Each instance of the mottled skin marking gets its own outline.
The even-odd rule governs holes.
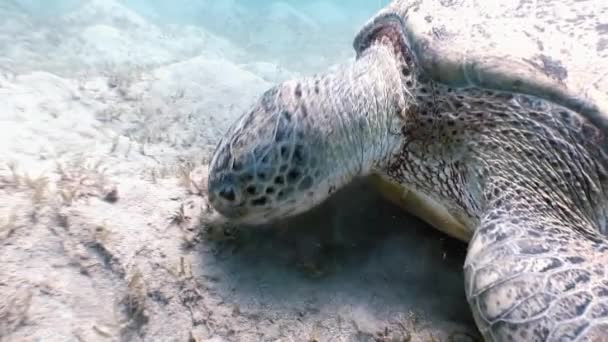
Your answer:
[[[602,126],[608,120],[594,119],[600,112],[608,113],[608,70],[606,66],[608,33],[608,3],[603,0],[495,0],[491,2],[483,0],[461,0],[445,2],[438,0],[393,0],[374,17],[370,22],[384,15],[395,14],[403,18],[408,36],[419,59],[420,65],[433,79],[456,86],[474,85],[480,87],[522,92],[539,96],[582,113],[599,127],[608,130],[608,126]],[[434,19],[430,22],[424,18],[429,15]]]
[[[334,73],[287,81],[267,91],[253,108],[234,124],[219,145],[211,164],[208,189],[211,203],[222,214],[238,222],[262,223],[308,211],[356,177],[372,175],[415,195],[415,211],[443,230],[470,243],[464,267],[466,295],[478,327],[487,341],[599,341],[608,339],[608,153],[606,132],[585,114],[540,96],[468,85],[456,87],[435,81],[425,71],[399,27],[399,18],[389,17],[372,22],[356,40],[357,60]]]

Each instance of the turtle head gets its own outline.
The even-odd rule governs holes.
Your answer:
[[[266,91],[252,108],[233,124],[219,144],[211,161],[208,187],[210,203],[221,214],[240,223],[260,224],[304,212],[319,204],[354,178],[369,174],[386,162],[399,145],[401,137],[398,133],[406,103],[402,74],[403,65],[401,51],[395,49],[396,37],[387,25],[383,32],[377,24],[373,29],[374,35],[361,36],[357,41],[357,60],[340,67],[334,72],[296,80],[289,80]],[[384,36],[380,42],[371,38],[375,36]]]
[[[297,100],[301,85],[295,81],[277,86],[265,92],[251,110],[234,123],[218,146],[211,162],[208,188],[210,201],[214,208],[228,218],[250,224],[257,224],[296,214],[310,208],[325,197],[332,181],[332,175],[342,173],[338,156],[332,163],[330,141],[323,136],[323,132],[311,126],[306,107]]]

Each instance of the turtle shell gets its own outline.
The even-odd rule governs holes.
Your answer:
[[[384,31],[377,28],[383,25],[400,26],[407,47],[411,49],[424,73],[436,81],[456,87],[473,86],[534,95],[568,107],[586,117],[599,128],[608,134],[608,0],[395,0],[376,14],[362,29],[355,39],[354,47],[358,54],[365,48],[370,36]]]

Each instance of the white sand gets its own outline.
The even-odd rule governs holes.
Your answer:
[[[248,19],[259,25],[249,47],[242,46],[235,35],[224,38],[198,26],[160,24],[112,0],[71,1],[49,18],[34,14],[37,1],[0,3],[0,310],[0,341],[407,341],[467,340],[463,334],[473,331],[469,310],[464,299],[461,269],[463,248],[379,199],[366,184],[355,185],[308,215],[275,225],[272,229],[214,229],[205,224],[209,214],[204,193],[205,165],[222,133],[262,92],[276,82],[326,68],[338,61],[352,57],[349,44],[357,25],[346,16],[313,16],[314,10],[330,6],[318,1],[302,13],[286,4],[275,3],[266,24],[254,16]],[[320,33],[331,22],[343,23],[342,33],[318,42],[306,32]],[[227,1],[222,13],[247,13]],[[274,41],[267,38],[274,30],[283,34]]]

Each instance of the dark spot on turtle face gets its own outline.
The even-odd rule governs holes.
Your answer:
[[[266,194],[270,195],[274,193],[275,191],[274,187],[269,187],[265,190]]]
[[[258,165],[257,173],[256,175],[258,180],[264,182],[270,179],[270,177],[274,172],[274,170],[270,167],[263,167],[262,165]]]
[[[409,80],[408,79],[405,83],[408,88],[411,88],[413,86],[413,82]]]
[[[253,175],[249,173],[245,173],[238,176],[238,178],[239,182],[243,183],[247,183],[254,179]]]
[[[300,111],[302,115],[302,118],[306,118],[308,114],[307,108],[305,104],[303,102],[300,106]]]
[[[295,89],[294,93],[295,97],[299,99],[300,98],[302,97],[302,92],[301,85],[302,84],[298,83]]]
[[[306,155],[305,150],[303,145],[299,144],[295,146],[293,156],[292,156],[294,164],[298,165],[302,165],[305,161],[306,159]]]
[[[252,200],[251,203],[254,206],[261,206],[265,205],[268,201],[267,197],[263,196],[262,197]]]
[[[282,185],[286,182],[285,181],[283,176],[277,176],[276,178],[275,176],[274,183],[278,185]]]
[[[284,117],[287,122],[290,122],[292,118],[292,114],[288,111],[284,110],[282,113],[283,119]]]
[[[319,94],[320,92],[319,84],[319,80],[317,79],[316,78],[314,85],[314,90],[315,94]]]
[[[291,169],[287,174],[287,179],[290,184],[294,183],[298,180],[300,179],[301,173],[299,170],[295,169]]]
[[[232,169],[234,172],[238,172],[242,170],[243,170],[244,166],[245,165],[241,162],[242,161],[236,160],[233,162]]]
[[[289,120],[283,116],[286,119],[282,119],[278,120],[278,126],[277,124],[276,129],[274,132],[274,138],[275,142],[281,142],[289,139],[289,138],[293,133],[293,129],[292,125],[289,124]]]
[[[407,77],[411,75],[410,69],[406,66],[402,66],[401,70],[402,74],[402,75]]]
[[[281,158],[286,159],[288,158],[289,154],[289,148],[286,146],[284,145],[280,147],[280,154]]]
[[[257,193],[256,188],[254,185],[251,185],[246,188],[246,192],[251,195],[255,195]]]
[[[424,18],[427,23],[431,23],[433,21],[433,17],[429,15],[426,15],[428,16],[424,16],[426,17]]]

